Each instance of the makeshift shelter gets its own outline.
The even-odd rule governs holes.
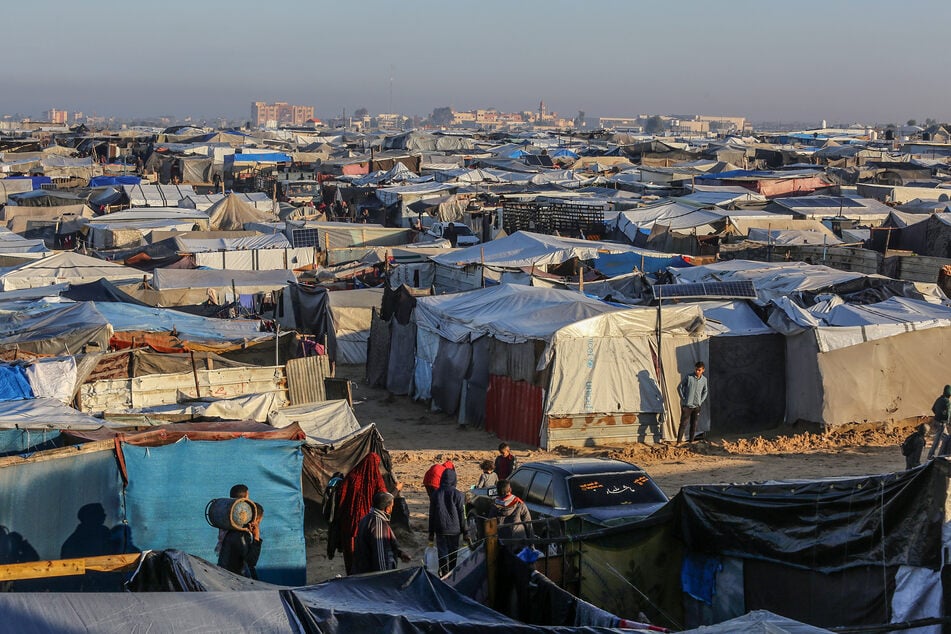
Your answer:
[[[329,293],[328,298],[337,344],[338,362],[345,364],[367,364],[367,345],[369,338],[373,310],[380,308],[383,296],[383,289],[356,289],[358,290],[337,291]]]
[[[234,193],[211,205],[207,210],[211,231],[223,230],[228,231],[245,229],[245,223],[262,222],[276,222],[280,219],[269,211],[260,210],[243,200]]]
[[[90,348],[100,351],[108,349],[113,332],[110,322],[90,303],[49,304],[43,301],[29,302],[5,302],[0,310],[0,350],[6,359],[35,356],[71,355]]]
[[[7,270],[0,275],[0,288],[5,291],[18,289],[33,288],[65,282],[83,284],[103,279],[119,284],[142,280],[144,274],[132,268],[73,252],[60,252],[52,256],[24,264]]]
[[[502,285],[462,294],[419,298],[413,315],[417,326],[415,396],[424,397],[430,392],[435,406],[457,416],[461,423],[483,424],[501,437],[544,447],[599,444],[613,438],[647,442],[676,438],[680,401],[675,395],[681,372],[708,355],[702,313],[697,306],[664,307],[659,318],[656,309],[621,309],[574,292],[513,285]],[[662,371],[659,376],[654,360],[659,355]],[[701,421],[700,431],[709,429],[709,420]],[[661,337],[657,337],[658,318],[661,324]]]

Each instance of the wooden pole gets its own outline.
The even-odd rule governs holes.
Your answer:
[[[480,277],[481,275],[480,286],[485,289],[485,263],[484,265],[485,258],[484,251],[484,247],[480,247]]]
[[[196,362],[195,361],[194,351],[189,350],[190,358],[196,390],[196,398],[201,398],[200,393],[199,379],[198,379]]]
[[[485,520],[484,529],[486,552],[487,580],[488,606],[494,609],[496,605],[497,589],[498,559],[498,548],[499,548],[497,531],[498,523],[497,518],[490,518]]]
[[[46,560],[33,562],[10,564],[0,566],[0,582],[30,579],[82,575],[88,571],[109,572],[127,571],[133,569],[141,556],[141,553],[110,555],[84,558],[53,560]]]

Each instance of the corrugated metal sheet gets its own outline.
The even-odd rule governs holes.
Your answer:
[[[315,402],[321,402],[327,400],[324,379],[332,376],[328,356],[310,356],[301,358],[288,360],[286,366],[288,390],[290,401],[292,405]]]
[[[524,381],[516,381],[504,376],[490,375],[489,384],[486,400],[485,425],[486,430],[495,433],[501,439],[520,442],[538,447],[544,395],[544,390]]]

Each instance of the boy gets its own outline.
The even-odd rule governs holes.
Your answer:
[[[499,480],[508,479],[516,468],[516,458],[512,453],[509,446],[506,442],[502,442],[498,447],[499,456],[495,458],[495,474]]]

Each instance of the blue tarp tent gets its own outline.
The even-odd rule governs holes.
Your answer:
[[[306,582],[303,504],[301,481],[303,458],[300,441],[240,439],[213,442],[183,440],[160,448],[122,444],[129,482],[125,490],[124,501],[134,542],[141,549],[179,549],[211,561],[217,561],[215,549],[219,532],[205,521],[205,506],[210,499],[226,497],[231,486],[237,483],[249,485],[250,498],[264,507],[265,512],[261,527],[263,546],[257,570],[261,580],[282,585],[300,586]]]
[[[93,187],[114,186],[125,185],[137,185],[141,182],[141,178],[137,176],[125,175],[120,176],[99,176],[91,178],[88,186]]]

